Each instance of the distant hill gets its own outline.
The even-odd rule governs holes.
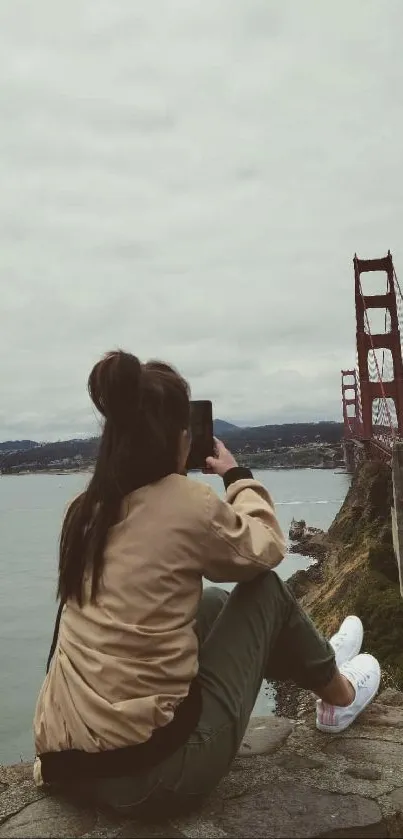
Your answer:
[[[343,435],[343,424],[334,422],[302,423],[260,426],[247,428],[241,428],[222,420],[216,419],[214,425],[215,432],[234,453],[248,453],[276,450],[283,447],[292,447],[315,443],[339,444]],[[74,468],[85,469],[91,468],[95,460],[100,438],[89,438],[38,444],[30,440],[0,442],[0,470],[4,473],[18,471],[45,471],[49,469],[70,469]]]
[[[29,450],[38,446],[39,445],[37,442],[30,440],[18,440],[16,441],[7,441],[0,443],[0,451],[5,452],[24,451]]]
[[[72,467],[74,461],[77,468],[85,468],[91,466],[95,459],[99,441],[97,437],[88,439],[79,439],[38,444],[26,449],[2,451],[0,459],[0,467],[3,472],[11,471],[17,468],[30,471],[39,471],[51,467],[58,467],[63,468],[68,465]]]
[[[214,429],[214,433],[218,436],[232,432],[238,430],[237,426],[228,422],[217,418],[213,423]]]
[[[337,444],[341,441],[343,434],[343,423],[324,421],[315,423],[298,423],[269,425],[243,428],[233,428],[227,433],[222,434],[223,439],[233,451],[242,451],[246,449],[250,451],[257,451],[261,449],[271,449],[284,446],[297,446],[317,442]]]

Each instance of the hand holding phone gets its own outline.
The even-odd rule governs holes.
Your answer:
[[[219,475],[222,478],[229,470],[238,466],[236,459],[229,450],[225,447],[224,443],[216,438],[214,438],[214,445],[215,451],[213,456],[208,456],[206,462],[208,472]]]

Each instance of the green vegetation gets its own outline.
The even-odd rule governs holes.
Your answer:
[[[365,648],[379,658],[384,672],[398,688],[403,689],[403,603],[399,586],[397,565],[393,550],[390,513],[392,500],[391,476],[390,469],[382,464],[369,462],[364,464],[355,476],[344,503],[326,538],[327,555],[322,564],[319,582],[310,584],[302,599],[316,623],[327,634],[333,633],[342,619],[349,613],[359,614],[365,629]]]
[[[0,471],[4,474],[17,474],[22,472],[67,471],[88,470],[93,465],[98,447],[98,438],[91,439],[62,441],[44,444],[35,444],[29,448],[18,450],[3,451],[0,461]]]
[[[382,665],[387,667],[392,674],[395,682],[399,689],[403,689],[403,605],[399,586],[392,583],[383,573],[372,570],[364,576],[356,593],[355,600],[356,609],[362,620],[366,629],[366,648],[379,658]]]
[[[237,458],[240,465],[247,466],[252,469],[277,468],[334,468],[343,464],[341,446],[324,443],[310,444],[288,447],[281,447],[271,450],[255,452],[245,451],[237,452]]]

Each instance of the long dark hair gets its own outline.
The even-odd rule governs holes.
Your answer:
[[[127,494],[177,471],[180,433],[189,426],[190,413],[189,390],[187,382],[169,364],[153,361],[142,364],[136,356],[119,350],[108,354],[95,365],[89,377],[88,388],[92,401],[105,420],[94,472],[87,488],[70,506],[64,521],[60,539],[58,593],[62,603],[71,598],[82,604],[84,576],[88,570],[92,574],[91,599],[95,603],[103,567],[105,544],[109,528],[119,520],[122,501]]]

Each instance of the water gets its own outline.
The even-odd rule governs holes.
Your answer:
[[[20,758],[31,759],[33,755],[31,724],[36,697],[44,675],[45,664],[51,640],[56,609],[54,600],[57,562],[57,545],[61,522],[67,503],[86,483],[88,476],[83,474],[63,475],[31,475],[0,478],[0,763],[17,762]],[[287,534],[292,517],[305,519],[310,525],[327,529],[337,512],[348,488],[348,476],[323,470],[262,470],[254,473],[271,491],[275,500],[280,523]],[[288,555],[277,571],[284,580],[297,569],[306,567],[308,560],[297,555]],[[265,713],[272,704],[272,697],[262,692],[255,707],[255,713]],[[197,479],[209,481],[218,493],[222,493],[222,483],[218,478],[200,475]]]

